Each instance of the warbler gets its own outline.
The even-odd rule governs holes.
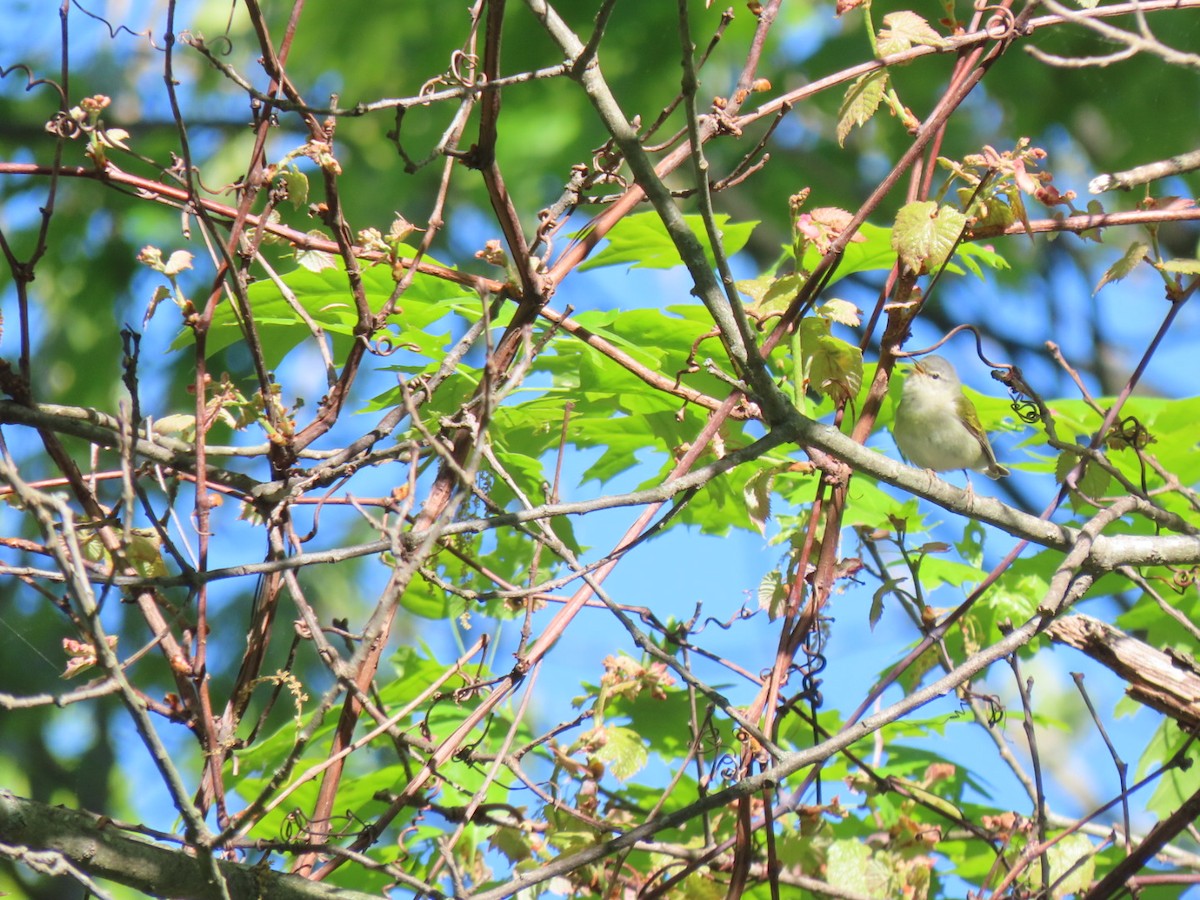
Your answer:
[[[931,355],[915,363],[905,381],[892,428],[894,439],[901,453],[911,464],[938,472],[960,469],[970,469],[982,472],[994,479],[1009,475],[1010,471],[999,463],[972,402],[964,395],[961,382],[953,365],[941,356]]]

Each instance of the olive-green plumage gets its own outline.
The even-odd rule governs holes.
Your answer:
[[[939,472],[958,469],[970,469],[983,472],[994,480],[1010,474],[1008,469],[999,464],[973,404],[964,394],[960,380],[952,364],[941,356],[927,356],[914,365],[904,384],[901,401],[896,412],[892,432],[899,450],[911,464]]]

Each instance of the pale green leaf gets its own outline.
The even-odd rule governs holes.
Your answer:
[[[898,213],[892,235],[892,244],[904,265],[913,272],[921,274],[937,270],[946,262],[966,224],[966,215],[948,206],[939,206],[934,201],[915,201],[904,206]]]
[[[335,270],[339,268],[340,262],[336,255],[325,251],[310,249],[297,251],[295,255],[297,263],[304,268],[311,272],[320,272],[326,270]],[[321,239],[326,236],[318,230],[312,230],[308,233],[310,237]]]
[[[985,573],[975,566],[969,565],[952,558],[947,559],[940,556],[930,555],[923,559],[920,571],[921,581],[927,591],[931,591],[942,585],[949,585],[959,587],[965,584],[977,583],[983,580]],[[941,544],[941,549],[931,551],[939,554],[949,552],[949,547]],[[929,544],[926,548],[937,547],[937,544]]]
[[[982,565],[985,541],[987,532],[978,522],[968,519],[964,527],[962,538],[955,543],[955,548],[964,563],[977,567]]]
[[[181,250],[173,252],[165,264],[162,272],[169,277],[176,275],[185,270],[192,268],[193,256],[190,252]]]
[[[865,843],[855,840],[837,840],[831,844],[827,853],[826,880],[858,895],[884,900],[890,896],[889,889],[892,874],[886,865],[873,855],[871,850]]]
[[[1200,259],[1178,259],[1162,262],[1156,266],[1161,271],[1189,275],[1200,275]]]
[[[126,557],[140,575],[149,578],[164,577],[169,573],[161,551],[162,540],[159,532],[151,528],[135,528],[131,530],[130,539],[125,549]]]
[[[720,880],[713,878],[711,873],[706,867],[698,871],[693,872],[672,892],[672,896],[684,897],[688,900],[721,900],[729,894]]]
[[[743,487],[743,499],[745,503],[747,514],[752,524],[760,534],[765,535],[765,522],[770,516],[770,499],[772,486],[777,469],[772,468],[757,471],[748,479]]]
[[[1075,833],[1062,838],[1049,849],[1047,854],[1050,864],[1050,878],[1054,884],[1053,897],[1058,898],[1080,893],[1090,886],[1095,873],[1095,850],[1090,839],[1085,834]]]
[[[1077,481],[1077,487],[1086,497],[1102,497],[1106,493],[1111,480],[1111,474],[1099,466],[1089,462],[1085,464],[1082,472]],[[1081,454],[1071,450],[1064,450],[1059,456],[1056,463],[1056,481],[1062,484],[1073,468],[1078,465],[1083,458]]]
[[[684,263],[659,216],[652,211],[626,216],[605,235],[608,243],[602,250],[579,267],[580,271],[612,265],[628,264],[632,268],[674,268]],[[732,222],[728,215],[718,213],[714,218],[725,256],[732,256],[745,246],[758,222]],[[684,221],[703,246],[709,266],[715,266],[715,259],[702,218],[698,215],[686,215]]]
[[[296,168],[293,167],[279,174],[287,189],[287,197],[293,208],[299,209],[307,205],[309,194],[309,182],[307,176]]]
[[[1120,281],[1131,273],[1143,260],[1150,247],[1146,242],[1134,242],[1127,250],[1123,256],[1106,271],[1094,290],[1093,295],[1097,293],[1108,283]]]
[[[772,285],[779,279],[769,274],[762,274],[753,279],[740,280],[735,282],[735,286],[740,293],[750,300],[752,305],[761,303]]]
[[[153,430],[155,434],[164,435],[180,436],[183,440],[191,440],[195,432],[196,419],[194,415],[188,414],[173,414],[157,418],[153,424]]]
[[[849,327],[858,327],[861,323],[860,310],[851,302],[835,298],[832,298],[819,306],[816,311],[818,315],[831,321]]]
[[[394,346],[402,343],[432,359],[438,358],[447,338],[431,325],[442,318],[466,316],[469,320],[478,315],[479,297],[474,291],[438,277],[419,273],[405,292],[402,309],[388,323]],[[334,350],[350,344],[358,318],[346,273],[339,267],[315,272],[303,266],[279,277],[306,313],[327,335],[334,336]],[[252,282],[246,291],[260,335],[267,364],[273,369],[296,344],[312,338],[312,330],[272,280]],[[242,339],[243,334],[234,305],[222,302],[216,309],[205,345],[209,356]],[[371,312],[381,311],[396,284],[388,267],[378,266],[364,269],[361,278]],[[191,345],[194,339],[190,329],[184,329],[172,346],[172,350]]]
[[[848,401],[857,396],[863,382],[863,359],[861,349],[828,333],[804,337],[804,363],[811,389],[838,402]],[[821,322],[828,326],[827,321],[811,316],[806,322]]]
[[[1044,580],[1034,575],[1029,575],[1021,578],[1006,580],[989,590],[986,596],[987,606],[993,611],[995,622],[1002,623],[1006,620],[1014,625],[1025,622],[1035,614],[1040,600],[1045,596],[1048,586]]]
[[[513,863],[532,858],[532,849],[529,835],[519,828],[502,826],[495,829],[488,841],[490,848],[503,854],[508,861]]]
[[[1200,766],[1193,765],[1186,768],[1179,766],[1168,766],[1159,780],[1150,799],[1146,803],[1146,811],[1163,819],[1176,812],[1181,804],[1185,802],[1200,789]],[[1162,720],[1150,735],[1137,766],[1137,778],[1143,778],[1145,774],[1162,765],[1180,751],[1191,740],[1172,720]]]
[[[787,593],[781,574],[778,570],[772,570],[767,573],[760,582],[758,588],[758,594],[759,608],[767,612],[769,618],[772,622],[782,614]]]
[[[752,281],[741,281],[737,283],[738,290],[752,299],[752,303],[748,305],[748,311],[758,316],[764,316],[785,311],[808,279],[798,274],[789,274],[780,277],[764,276]]]
[[[107,147],[130,151],[129,146],[125,143],[130,136],[130,133],[124,129],[118,128],[111,128],[97,131],[97,135],[100,141]]]
[[[647,764],[648,752],[642,737],[631,729],[606,725],[604,729],[604,742],[594,753],[595,758],[605,763],[611,773],[618,779],[624,781],[642,769]]]
[[[1004,270],[1010,268],[1009,262],[992,248],[974,243],[967,242],[959,245],[952,260],[947,265],[947,271],[957,274],[961,271],[956,263],[960,262],[973,274],[983,281],[984,275],[980,262],[996,270]]]
[[[911,11],[902,10],[886,15],[883,19],[883,27],[879,30],[877,43],[878,51],[881,56],[903,52],[917,46],[946,47],[951,43],[933,28],[929,24],[923,17]]]
[[[883,612],[886,598],[892,595],[896,589],[900,586],[901,582],[895,579],[886,579],[874,593],[869,611],[869,628],[873,631],[880,620]]]
[[[878,69],[859,77],[847,90],[838,113],[836,133],[839,146],[843,146],[846,138],[852,129],[867,122],[877,110],[883,98],[888,82],[887,70]]]

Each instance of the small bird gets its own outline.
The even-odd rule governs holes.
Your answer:
[[[941,356],[933,355],[916,362],[905,381],[892,428],[893,436],[901,453],[912,464],[938,472],[960,469],[980,470],[994,480],[1009,475],[1009,470],[1000,464],[980,423],[976,408],[963,392],[961,382],[953,365]]]

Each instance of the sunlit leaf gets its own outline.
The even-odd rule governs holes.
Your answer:
[[[643,738],[633,730],[624,727],[606,726],[603,730],[602,744],[594,753],[595,758],[605,763],[612,774],[620,780],[624,781],[631,777],[644,767],[648,758],[648,752]]]
[[[1050,863],[1050,876],[1054,886],[1053,897],[1059,898],[1080,893],[1091,885],[1095,871],[1095,849],[1090,839],[1081,832],[1064,836],[1051,846],[1047,852]]]
[[[607,245],[579,267],[581,271],[607,266],[628,264],[632,268],[673,268],[684,263],[659,216],[651,211],[626,216],[606,234]],[[727,214],[717,214],[714,219],[719,232],[723,251],[728,256],[735,254],[745,246],[758,222],[733,222]],[[715,267],[715,260],[702,217],[697,215],[686,215],[683,219],[704,248],[708,266]]]
[[[876,69],[858,78],[848,88],[838,112],[836,134],[839,146],[843,145],[852,128],[862,125],[872,117],[882,101],[888,82],[888,75],[885,69]]]
[[[1150,249],[1149,244],[1138,241],[1131,244],[1122,257],[1108,268],[1094,289],[1093,294],[1097,293],[1107,284],[1121,280],[1130,274],[1145,258]]]
[[[932,201],[914,201],[904,206],[898,213],[892,235],[892,244],[906,268],[918,274],[935,271],[945,263],[961,234],[967,222],[966,216],[949,206],[940,206]]]
[[[950,45],[949,40],[937,32],[923,17],[909,10],[902,10],[883,16],[883,25],[878,34],[878,50],[880,55],[889,55],[906,51],[915,46],[945,47]]]

